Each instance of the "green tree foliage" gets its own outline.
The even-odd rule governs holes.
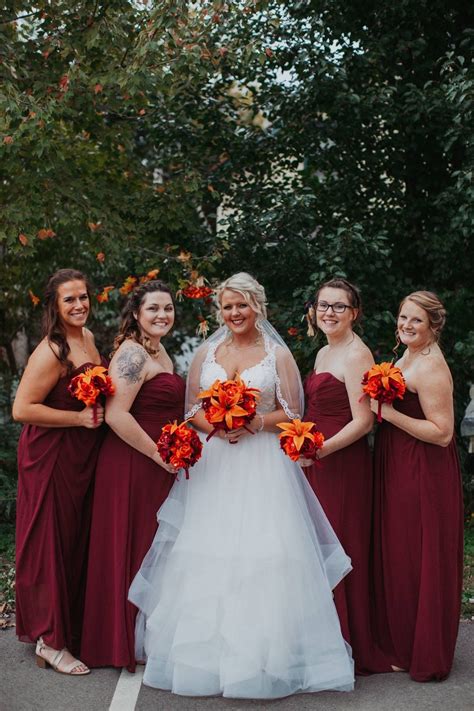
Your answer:
[[[97,290],[154,268],[178,287],[200,274],[212,280],[244,268],[252,272],[267,286],[272,317],[293,348],[303,371],[310,369],[315,349],[300,321],[305,300],[313,297],[317,285],[334,274],[346,275],[362,288],[366,313],[364,336],[378,358],[389,356],[393,343],[394,315],[400,298],[416,288],[434,289],[445,301],[449,312],[444,347],[455,376],[458,422],[465,405],[474,355],[474,336],[466,322],[474,307],[472,234],[473,230],[473,10],[465,0],[401,0],[396,3],[331,0],[211,2],[41,1],[4,3],[0,70],[2,81],[0,130],[1,278],[0,311],[5,327],[5,347],[34,309],[28,297],[28,288],[38,295],[46,274],[67,263],[82,268],[93,277]],[[99,310],[99,331],[110,341],[121,296],[116,288]]]

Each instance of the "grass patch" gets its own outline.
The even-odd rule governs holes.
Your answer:
[[[12,615],[14,611],[15,599],[15,591],[14,582],[15,570],[14,566],[15,550],[15,542],[14,544],[15,530],[13,524],[9,523],[0,523],[0,629],[12,626]]]
[[[464,569],[462,603],[462,618],[474,619],[474,519],[472,523],[468,524],[465,529]]]

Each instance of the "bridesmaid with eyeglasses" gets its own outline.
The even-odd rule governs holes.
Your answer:
[[[343,278],[334,278],[319,287],[309,318],[326,337],[327,343],[318,351],[313,371],[305,381],[305,420],[313,421],[326,438],[316,463],[300,460],[309,482],[320,502],[338,538],[352,561],[353,570],[335,589],[334,596],[344,638],[351,645],[357,674],[391,671],[390,665],[375,644],[370,621],[369,565],[373,488],[373,468],[367,437],[373,426],[373,418],[368,399],[361,399],[361,382],[363,375],[373,364],[373,357],[368,347],[354,331],[362,316],[362,304],[358,288]]]

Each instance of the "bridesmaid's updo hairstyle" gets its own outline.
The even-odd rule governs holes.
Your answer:
[[[267,311],[266,306],[267,302],[264,288],[256,279],[246,272],[240,272],[233,275],[219,284],[215,291],[215,295],[218,307],[220,307],[222,296],[224,290],[231,290],[240,293],[246,302],[253,310],[257,315],[257,320],[267,318]],[[222,326],[223,320],[219,309],[217,316],[218,321]]]
[[[358,287],[342,277],[336,277],[320,285],[316,293],[315,302],[315,307],[319,297],[320,292],[325,288],[331,288],[343,290],[347,293],[350,306],[357,310],[357,315],[353,322],[353,326],[359,324],[362,318],[363,313],[361,296]]]
[[[42,337],[47,339],[49,344],[55,344],[58,348],[58,352],[54,351],[61,364],[65,366],[68,374],[75,368],[69,358],[70,348],[67,342],[65,329],[63,324],[59,315],[58,302],[58,289],[61,285],[70,281],[83,281],[91,304],[90,286],[87,279],[83,273],[77,270],[71,269],[60,269],[48,278],[44,293],[42,321]]]
[[[443,304],[434,292],[421,290],[413,292],[404,298],[400,304],[399,313],[406,302],[410,301],[414,303],[425,311],[428,317],[429,325],[433,335],[433,339],[436,343],[440,340],[441,333],[446,321],[446,311]]]
[[[158,354],[158,349],[153,348],[149,339],[141,333],[140,327],[138,321],[138,314],[147,294],[157,292],[161,292],[169,294],[174,307],[175,305],[173,294],[170,288],[162,280],[151,280],[135,288],[131,293],[122,312],[119,332],[114,341],[111,357],[125,340],[132,340],[142,345],[151,356]]]

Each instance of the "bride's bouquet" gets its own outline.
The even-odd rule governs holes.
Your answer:
[[[364,395],[368,395],[372,399],[378,401],[378,407],[377,418],[378,422],[382,422],[381,411],[383,403],[391,403],[396,399],[403,399],[406,388],[405,380],[401,370],[391,362],[383,362],[375,365],[363,375],[362,383]]]
[[[321,432],[317,430],[315,423],[311,422],[304,422],[297,418],[287,422],[278,423],[276,426],[283,430],[279,435],[281,449],[295,462],[301,457],[315,461],[318,459],[318,451],[322,448],[324,441],[324,436]]]
[[[249,388],[237,373],[236,378],[223,381],[216,380],[208,390],[200,392],[198,396],[203,401],[202,405],[206,419],[214,428],[206,438],[207,442],[218,430],[222,429],[226,432],[243,427],[253,434],[252,430],[247,427],[255,416],[258,397],[260,391],[256,388]]]
[[[178,424],[176,420],[174,422],[163,426],[160,437],[157,443],[157,450],[164,462],[170,463],[177,468],[184,469],[186,478],[189,479],[189,468],[193,466],[200,458],[202,453],[202,444],[200,439],[195,430],[188,426],[186,421]]]
[[[115,388],[106,368],[102,366],[94,366],[72,378],[69,384],[68,389],[71,395],[88,406],[92,406],[94,415],[94,423],[97,423],[97,418],[96,409],[99,396],[109,396],[114,394]]]

